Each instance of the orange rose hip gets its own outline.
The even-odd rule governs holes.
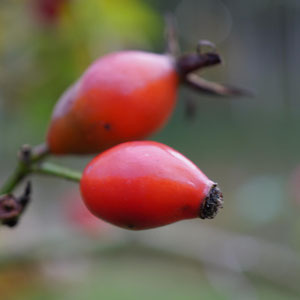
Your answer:
[[[155,54],[138,51],[124,51],[105,56],[92,64],[78,81],[65,92],[57,104],[54,110],[47,136],[47,143],[51,153],[58,154],[79,154],[96,153],[122,142],[141,139],[149,135],[158,129],[166,122],[174,108],[179,78],[174,66],[174,62],[172,56]]]
[[[209,179],[199,168],[181,154],[168,146],[159,143],[158,142],[127,142],[114,147],[104,152],[93,159],[85,169],[80,183],[82,196],[86,205],[94,215],[115,225],[129,229],[137,230],[153,228],[169,224],[180,220],[196,218],[213,218],[223,203],[222,194],[215,183]]]
[[[212,83],[202,79],[192,72],[203,68],[221,63],[219,55],[215,53],[192,53],[177,57],[167,54],[157,54],[139,51],[121,51],[109,54],[95,61],[87,70],[78,81],[67,90],[58,101],[53,113],[47,135],[47,143],[49,150],[52,154],[81,154],[98,153],[110,147],[123,142],[143,139],[162,127],[167,121],[174,109],[176,101],[176,95],[180,85],[185,84],[201,92],[225,96],[241,94],[239,90]]]

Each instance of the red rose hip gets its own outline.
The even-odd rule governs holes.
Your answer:
[[[104,152],[93,159],[85,169],[80,183],[82,196],[85,203],[92,213],[100,218],[120,227],[137,230],[153,228],[169,224],[183,219],[202,218],[213,218],[223,203],[223,197],[216,184],[212,181],[195,165],[181,154],[168,146],[155,142],[148,142],[130,142],[121,144]]]
[[[158,129],[166,122],[174,108],[179,77],[175,69],[173,57],[166,55],[161,55],[138,51],[124,51],[107,55],[93,63],[82,76],[59,100],[54,110],[47,136],[47,143],[51,153],[58,154],[76,154],[97,153],[122,142],[141,139],[149,135]]]
[[[231,95],[238,95],[241,91],[204,80],[192,72],[199,69],[217,64],[221,62],[219,55],[215,53],[193,53],[177,57],[167,54],[157,54],[139,51],[119,51],[105,56],[95,61],[86,71],[79,80],[68,89],[59,100],[53,112],[47,135],[47,144],[51,154],[79,154],[98,153],[110,147],[123,142],[143,139],[162,127],[170,116],[175,106],[177,92],[180,85],[185,84],[202,92],[226,96]]]

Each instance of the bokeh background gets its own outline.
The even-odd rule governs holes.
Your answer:
[[[169,11],[177,17],[180,45],[183,51],[193,51],[198,39],[208,39],[215,43],[226,63],[203,72],[205,78],[248,88],[256,93],[255,97],[228,99],[209,97],[184,88],[180,89],[176,110],[167,126],[150,138],[174,147],[191,159],[210,177],[219,183],[224,193],[225,206],[216,219],[184,221],[158,229],[139,232],[130,232],[91,218],[81,205],[78,188],[75,184],[56,179],[33,177],[34,191],[32,203],[16,229],[0,228],[0,299],[28,299],[212,299],[300,299],[300,137],[300,100],[299,70],[300,66],[300,2],[296,0],[164,0],[0,0],[0,183],[6,178],[16,164],[16,152],[22,143],[36,145],[43,141],[52,108],[60,95],[85,69],[96,58],[107,53],[124,49],[140,49],[155,52],[163,52],[165,48],[163,15]],[[51,160],[81,170],[90,158],[60,157]],[[186,118],[186,102],[198,104],[195,118]]]

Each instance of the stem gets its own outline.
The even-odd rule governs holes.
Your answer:
[[[23,145],[19,153],[19,159],[18,164],[14,172],[0,188],[0,195],[4,194],[8,194],[12,192],[18,185],[31,171],[30,166],[35,163],[45,158],[49,153],[48,149],[46,144],[42,144],[37,146],[32,149],[27,145]]]
[[[47,162],[41,162],[49,153],[47,146],[43,144],[38,146],[31,150],[30,146],[26,145],[22,146],[19,155],[19,161],[17,166],[14,172],[0,188],[0,195],[10,194],[26,176],[32,173],[36,173],[48,175],[58,177],[77,182],[81,180],[81,173],[77,171]]]
[[[76,182],[79,182],[82,176],[81,172],[73,170],[72,169],[61,166],[52,163],[46,162],[41,163],[35,166],[31,167],[31,171],[32,173],[36,173],[53,176]]]
[[[19,159],[18,164],[14,172],[0,189],[0,225],[5,225],[9,227],[13,227],[17,224],[27,205],[30,200],[31,190],[31,185],[29,180],[22,196],[16,198],[12,193],[13,191],[22,180],[31,173],[38,173],[58,177],[77,182],[81,180],[81,173],[61,166],[46,162],[41,162],[49,153],[47,146],[43,145],[36,147],[32,150],[29,145],[23,145],[18,155]]]
[[[7,194],[11,193],[14,189],[24,178],[30,171],[28,170],[27,166],[23,165],[25,164],[20,162],[19,163],[13,174],[10,176],[0,189],[0,195],[5,194]]]

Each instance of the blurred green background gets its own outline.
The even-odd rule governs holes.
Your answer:
[[[209,79],[245,87],[256,92],[255,98],[222,99],[210,97],[182,88],[179,94],[176,110],[167,126],[150,138],[174,147],[191,159],[211,178],[220,183],[225,199],[225,206],[216,219],[185,221],[158,229],[141,232],[131,232],[117,228],[100,221],[91,220],[83,213],[76,185],[56,179],[34,177],[33,201],[16,229],[0,228],[0,299],[173,299],[300,299],[300,141],[299,137],[300,123],[299,47],[300,43],[300,2],[296,0],[261,0],[245,1],[223,0],[29,0],[0,0],[0,183],[4,180],[15,166],[17,150],[22,143],[38,144],[43,141],[53,106],[60,95],[96,58],[107,53],[124,49],[140,49],[155,52],[163,52],[165,48],[163,15],[171,11],[176,17],[181,48],[185,51],[193,51],[198,39],[208,39],[215,43],[225,63],[204,72],[203,76]],[[61,157],[51,160],[82,169],[90,158]],[[187,119],[185,112],[185,101],[196,101],[197,111],[194,119]]]

